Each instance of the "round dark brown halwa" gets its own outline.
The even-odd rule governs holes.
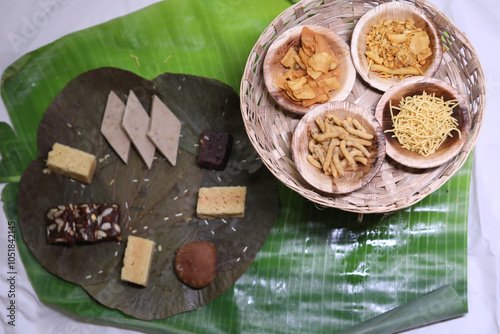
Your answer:
[[[193,288],[202,288],[208,285],[214,280],[216,273],[217,257],[216,248],[212,243],[204,241],[194,241],[183,245],[177,251],[175,259],[175,269],[177,274],[181,281]]]

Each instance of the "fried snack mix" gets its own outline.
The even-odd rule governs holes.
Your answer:
[[[415,26],[415,22],[408,17],[405,21],[382,19],[370,29],[365,41],[366,45],[366,50],[365,54],[369,65],[369,71],[379,72],[379,77],[388,78],[396,77],[401,80],[408,77],[416,75],[423,75],[422,66],[425,65],[428,59],[432,54],[430,47],[430,40],[428,34],[422,29]]]
[[[366,166],[371,153],[365,148],[371,146],[374,136],[368,133],[358,120],[348,117],[344,120],[333,114],[328,114],[324,119],[319,117],[315,120],[317,127],[310,130],[309,151],[307,158],[308,162],[317,168],[322,170],[327,176],[331,175],[334,179],[343,176],[346,171],[352,170],[356,170],[358,162]]]
[[[331,49],[323,36],[307,27],[303,27],[301,35],[301,46],[298,51],[291,46],[281,61],[282,65],[287,68],[286,72],[282,75],[278,75],[275,82],[279,88],[285,90],[288,96],[293,100],[302,103],[302,106],[307,107],[313,104],[327,102],[330,98],[330,92],[341,87],[338,81],[340,74],[338,66],[340,62]]]

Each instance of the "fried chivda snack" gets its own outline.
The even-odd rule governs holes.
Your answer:
[[[379,77],[388,78],[396,77],[401,80],[411,76],[424,74],[421,68],[432,54],[430,46],[430,40],[428,34],[421,28],[416,27],[413,20],[407,18],[405,21],[384,19],[380,19],[379,24],[372,26],[366,37],[366,50],[365,54],[369,65],[369,71],[379,72]]]
[[[301,35],[301,46],[298,51],[291,46],[281,61],[282,65],[287,68],[286,72],[282,75],[278,75],[275,82],[279,88],[285,90],[288,96],[294,101],[302,103],[302,106],[307,107],[313,104],[327,102],[330,98],[330,92],[341,87],[338,81],[340,73],[339,66],[339,60],[332,51],[324,37],[307,27],[303,27]]]
[[[307,158],[308,162],[317,168],[323,171],[327,176],[331,175],[334,179],[343,176],[346,171],[356,170],[358,162],[366,166],[370,154],[366,147],[371,146],[374,136],[368,133],[358,120],[348,117],[343,120],[332,113],[327,115],[324,119],[320,117],[315,120],[317,126],[310,130],[309,151]]]

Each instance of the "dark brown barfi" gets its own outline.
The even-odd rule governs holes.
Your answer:
[[[198,158],[198,163],[199,167],[214,170],[224,170],[229,159],[233,142],[232,136],[226,132],[217,132],[208,130],[204,130],[200,139],[200,146]]]
[[[119,206],[116,204],[108,204],[91,203],[87,204],[74,204],[62,205],[48,210],[46,215],[47,239],[49,243],[75,244],[76,243],[93,243],[108,240],[121,240],[121,235]]]

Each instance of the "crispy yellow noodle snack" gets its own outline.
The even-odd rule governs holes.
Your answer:
[[[447,137],[452,137],[452,132],[456,131],[461,138],[461,131],[457,128],[458,122],[452,115],[454,107],[458,105],[458,101],[454,100],[444,101],[443,97],[439,98],[434,94],[430,95],[424,91],[422,95],[409,96],[401,99],[399,107],[394,106],[390,103],[391,118],[393,122],[393,129],[384,131],[394,133],[393,137],[396,137],[401,145],[408,150],[417,152],[423,156],[427,156],[434,153],[441,145]]]

